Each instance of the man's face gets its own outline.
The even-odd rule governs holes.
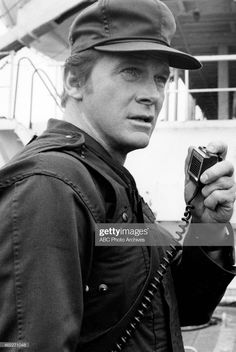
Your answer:
[[[143,148],[148,145],[152,133],[164,100],[164,88],[169,76],[169,66],[166,59],[142,54],[132,55],[114,54],[105,54],[95,65],[87,83],[83,88],[82,110],[86,119],[90,125],[90,130],[95,138],[99,141],[111,152],[119,153],[124,156],[129,152],[136,149]]]

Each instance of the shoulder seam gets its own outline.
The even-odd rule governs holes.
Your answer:
[[[9,187],[13,185],[17,182],[30,177],[38,175],[55,178],[63,182],[71,188],[72,188],[75,193],[79,195],[80,198],[90,212],[93,216],[97,223],[98,222],[103,222],[103,220],[94,207],[91,201],[90,200],[82,190],[76,185],[64,176],[47,171],[37,170],[33,170],[35,171],[31,172],[12,177],[4,182],[0,183],[0,189],[3,188]]]

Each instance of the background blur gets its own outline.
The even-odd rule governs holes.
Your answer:
[[[185,206],[183,195],[184,175],[184,162],[189,145],[206,145],[212,140],[225,140],[229,145],[228,158],[236,165],[236,0],[231,0],[162,0],[173,11],[177,25],[177,32],[172,42],[175,47],[198,57],[203,64],[203,69],[191,72],[180,70],[172,70],[170,79],[166,88],[166,99],[150,144],[145,150],[136,151],[129,156],[126,165],[134,176],[141,194],[153,209],[159,221],[177,221],[182,217]],[[62,91],[62,72],[63,62],[70,52],[67,39],[69,27],[78,10],[95,1],[65,0],[0,0],[0,166],[4,165],[9,159],[29,141],[32,135],[41,133],[45,128],[49,118],[62,119],[63,110],[60,105],[60,95]],[[235,301],[235,290],[236,284],[234,280],[230,293]],[[236,351],[236,347],[229,347],[223,351]],[[236,211],[232,223],[236,229]],[[197,351],[222,351],[218,349],[210,349]]]

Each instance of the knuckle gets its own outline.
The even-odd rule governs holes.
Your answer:
[[[218,179],[216,183],[216,189],[218,189],[222,190],[226,188],[228,188],[229,182],[229,181],[226,177],[222,177]]]
[[[225,174],[230,176],[232,177],[234,173],[234,167],[232,163],[230,161],[226,160],[224,161],[225,167]]]
[[[217,204],[216,200],[215,200],[213,195],[212,195],[208,197],[204,200],[204,204],[207,208],[214,209],[216,204]]]
[[[208,145],[208,147],[210,146],[214,147],[214,149],[221,153],[225,153],[227,151],[228,147],[226,143],[224,141],[220,140],[215,140],[211,141]]]
[[[231,170],[233,166],[231,162],[228,160],[223,160],[218,164],[220,168],[226,172],[229,170]]]
[[[215,190],[212,194],[213,201],[219,201],[221,198],[222,194],[221,190],[217,190],[219,189]]]
[[[217,163],[213,166],[210,168],[208,173],[212,178],[213,179],[219,179],[223,177],[231,177],[233,178],[234,171],[234,167],[232,163],[231,162],[227,160],[223,160],[223,161]]]
[[[226,191],[224,195],[224,200],[229,203],[234,203],[235,199],[235,192],[232,192],[231,188],[230,190]]]
[[[227,176],[220,178],[218,182],[218,184],[219,188],[223,190],[224,189],[231,189],[234,185],[234,181],[232,177],[228,177]]]
[[[215,193],[215,199],[220,200],[222,198],[223,194],[223,190],[217,190]]]
[[[208,192],[209,187],[206,186],[202,188],[201,192],[204,198],[207,197],[208,193],[209,195],[209,190]]]

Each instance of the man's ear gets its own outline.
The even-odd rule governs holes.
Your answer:
[[[69,71],[64,80],[64,88],[67,94],[77,100],[82,100],[82,90],[78,81],[75,76],[73,76],[71,72],[70,73]]]

